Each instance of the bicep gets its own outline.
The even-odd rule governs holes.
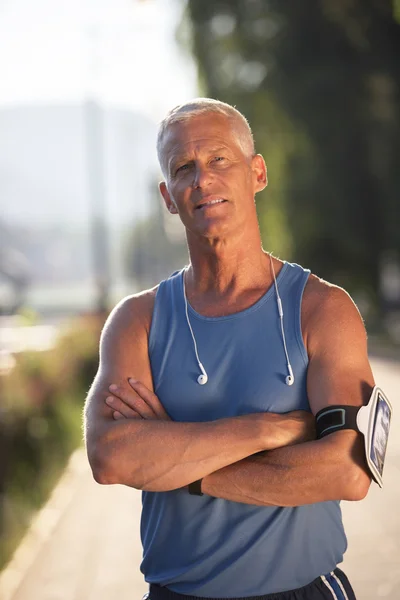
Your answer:
[[[146,299],[132,297],[124,300],[112,311],[103,329],[100,341],[100,358],[98,371],[86,399],[84,411],[84,430],[86,443],[89,451],[91,446],[111,427],[118,426],[118,421],[113,420],[113,410],[105,403],[106,397],[110,395],[109,386],[115,384],[132,392],[128,382],[129,377],[140,379],[149,389],[153,389],[152,377],[148,352],[148,335],[149,317],[152,307],[149,303],[151,298]]]
[[[320,410],[330,405],[347,405],[360,406],[367,403],[374,386],[374,379],[368,358],[366,333],[362,319],[356,306],[347,293],[339,288],[334,288],[314,321],[314,336],[307,377],[307,388],[310,406],[314,416]],[[340,465],[339,471],[343,471],[345,485],[349,487],[348,498],[361,499],[366,496],[370,483],[370,476],[365,459],[363,435],[352,430],[342,430],[326,436],[319,441],[325,448],[332,461]]]
[[[374,386],[374,380],[368,357],[366,332],[360,313],[348,294],[339,288],[333,288],[312,322],[313,331],[307,378],[307,391],[311,409],[314,415],[323,408],[329,405],[346,404],[360,406],[367,403]]]

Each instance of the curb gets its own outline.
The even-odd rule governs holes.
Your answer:
[[[74,490],[73,482],[82,472],[87,470],[87,460],[83,460],[86,455],[85,450],[81,447],[73,452],[59,480],[46,503],[34,517],[27,532],[16,549],[10,561],[0,573],[0,600],[12,600],[26,573],[33,564],[38,554],[55,529],[61,517],[67,508],[73,496]]]

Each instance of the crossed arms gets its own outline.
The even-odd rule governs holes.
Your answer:
[[[316,441],[312,415],[303,411],[285,414],[259,413],[204,423],[180,423],[171,421],[153,390],[147,343],[155,289],[137,296],[128,298],[114,309],[103,331],[100,349],[100,367],[85,404],[85,438],[89,460],[95,480],[104,484],[118,483],[149,491],[166,491],[182,487],[195,480],[203,478],[202,491],[212,496],[257,505],[293,506],[329,500],[359,500],[366,496],[370,482],[365,463],[361,436],[353,431],[341,431]],[[309,402],[313,414],[328,404],[361,404],[367,401],[374,383],[368,360],[365,330],[358,311],[347,294],[335,286],[322,289],[312,282],[306,286],[302,324],[309,360],[307,383]],[[317,296],[316,307],[311,301]],[[129,384],[129,377],[137,378]]]

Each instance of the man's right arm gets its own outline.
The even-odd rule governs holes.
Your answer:
[[[132,376],[144,383],[149,390],[153,390],[152,378],[148,352],[148,339],[155,294],[154,289],[124,300],[112,311],[101,336],[99,369],[86,401],[84,413],[85,440],[89,460],[95,480],[104,484],[122,484],[149,491],[166,491],[179,488],[255,453],[289,443],[283,440],[302,436],[307,427],[300,420],[286,421],[283,416],[270,413],[259,413],[199,423],[187,423],[149,419],[113,419],[113,409],[104,402],[110,394],[109,385],[115,384],[136,402],[143,402],[139,395],[135,395],[127,380]]]

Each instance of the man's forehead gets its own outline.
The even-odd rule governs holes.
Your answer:
[[[165,133],[163,143],[163,148],[164,152],[169,154],[173,153],[199,149],[205,146],[214,149],[225,147],[232,145],[239,146],[239,144],[236,128],[234,123],[222,115],[211,115],[217,119],[201,116],[192,118],[187,120],[171,124]]]

